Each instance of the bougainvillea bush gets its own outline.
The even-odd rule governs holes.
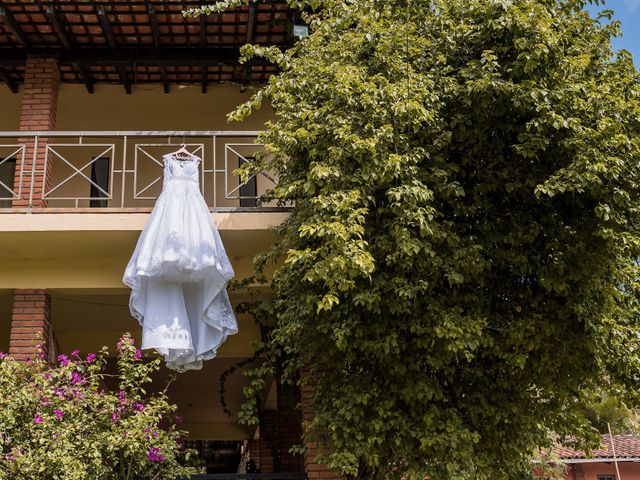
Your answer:
[[[149,395],[144,389],[151,381],[151,374],[160,368],[160,358],[142,362],[140,350],[136,348],[130,334],[125,334],[117,345],[117,373],[110,375],[106,370],[108,352],[105,347],[99,354],[90,353],[82,358],[77,350],[68,355],[60,355],[54,365],[49,364],[42,353],[27,361],[17,361],[0,353],[0,479],[93,479],[173,479],[195,473],[193,452],[184,448],[182,439],[186,433],[179,429],[180,419],[175,414],[176,406],[169,403],[165,391]],[[114,389],[107,388],[107,384],[118,384]]]

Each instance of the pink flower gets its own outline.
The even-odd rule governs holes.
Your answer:
[[[119,418],[117,414],[118,413],[113,413],[111,416],[112,421],[117,422],[118,418]]]
[[[117,395],[118,399],[122,401],[125,399],[125,392],[121,390],[117,392]]]
[[[37,414],[35,414],[33,418],[33,423],[37,425],[43,422],[43,418],[41,415]]]
[[[41,344],[37,344],[36,347],[37,353],[37,357],[40,359],[45,359],[46,357],[46,355],[44,351],[43,350],[43,345]]]
[[[133,406],[133,409],[139,411],[144,411],[145,409],[145,405],[139,402],[135,402]]]
[[[58,409],[55,409],[54,412],[54,414],[57,420],[61,420],[64,416],[65,414],[62,410]]]
[[[135,360],[140,360],[142,358],[142,354],[140,349],[138,347],[135,352],[134,359]]]
[[[79,349],[76,349],[71,352],[72,357],[73,356],[74,356],[78,357],[80,352]]]
[[[3,359],[8,356],[4,353],[5,352],[0,351],[0,359]]]
[[[174,418],[174,423],[178,425],[183,423],[183,421],[182,417],[176,415]]]
[[[119,352],[122,351],[122,350],[125,345],[125,343],[129,343],[127,344],[132,345],[134,344],[134,340],[133,339],[129,337],[130,338],[121,337],[117,343],[117,349]]]
[[[84,377],[76,371],[73,371],[71,374],[71,378],[70,382],[73,384],[79,384],[84,383]]]
[[[86,357],[86,361],[89,365],[90,364],[94,362],[96,358],[96,354],[94,353],[89,353]]]
[[[159,447],[151,447],[148,452],[148,459],[152,462],[161,462],[165,460],[165,456],[161,455],[161,451]]]
[[[84,395],[82,391],[77,388],[74,387],[72,390],[72,397],[76,399],[80,399],[84,398]]]
[[[60,365],[63,366],[67,366],[70,362],[67,356],[63,354],[60,354],[57,359]]]

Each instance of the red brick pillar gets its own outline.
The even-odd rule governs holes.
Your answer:
[[[20,118],[20,131],[47,131],[54,130],[55,126],[60,75],[56,60],[52,58],[31,57],[27,58],[24,80]],[[20,144],[27,145],[24,158],[24,163],[16,166],[14,185],[14,190],[18,191],[22,179],[21,198],[13,200],[13,207],[46,207],[46,200],[42,196],[49,186],[51,169],[51,162],[45,167],[46,144],[50,141],[45,137],[24,137],[19,140]]]
[[[279,472],[301,472],[303,469],[303,459],[301,455],[291,453],[290,450],[293,446],[302,444],[302,433],[300,417],[297,412],[297,408],[300,401],[299,389],[292,386],[286,386],[278,383],[277,388],[278,428],[277,434],[278,436],[278,450]]]
[[[302,384],[300,393],[301,397],[302,414],[303,436],[304,445],[306,449],[304,457],[304,469],[309,480],[321,479],[326,480],[343,480],[343,476],[332,470],[325,464],[318,462],[317,457],[319,455],[326,454],[328,451],[326,447],[313,438],[313,434],[308,430],[310,422],[314,419],[314,409],[312,404],[313,386],[312,378],[310,380],[308,371],[303,370],[302,375]]]
[[[256,470],[260,470],[260,444],[259,439],[250,439],[248,443],[249,455],[251,461],[253,461]]]
[[[54,352],[52,341],[52,331],[50,323],[50,299],[47,291],[40,289],[31,290],[17,289],[14,292],[12,317],[11,321],[9,355],[18,360],[23,360],[29,357],[34,357],[37,353],[36,345],[41,344],[43,351],[47,357]]]
[[[272,473],[277,471],[277,421],[278,413],[274,410],[265,410],[260,412],[259,427],[259,452],[260,464],[259,466],[261,473]]]

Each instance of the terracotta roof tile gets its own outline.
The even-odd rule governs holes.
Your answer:
[[[554,453],[563,460],[591,458],[614,458],[610,435],[603,435],[601,448],[594,450],[588,456],[585,452],[562,446],[554,447]],[[626,458],[640,458],[640,436],[631,434],[624,435],[613,435],[613,446],[615,450],[616,457],[621,459]]]

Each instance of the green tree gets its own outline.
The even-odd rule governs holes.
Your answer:
[[[607,434],[610,427],[612,434],[638,433],[639,429],[638,412],[629,408],[618,398],[611,394],[600,389],[593,393],[592,397],[586,406],[585,413],[594,428],[603,434]]]
[[[256,263],[259,270],[274,261],[278,266],[272,281],[275,297],[268,308],[276,323],[265,344],[270,360],[259,373],[272,369],[275,358],[283,358],[288,379],[306,365],[315,388],[313,402],[317,415],[308,431],[330,447],[329,465],[351,476],[382,478],[399,475],[437,480],[527,478],[537,448],[547,448],[554,438],[575,435],[583,447],[598,440],[583,409],[590,395],[607,378],[605,388],[630,406],[636,405],[639,378],[638,291],[640,146],[640,78],[627,51],[613,55],[609,39],[620,32],[617,23],[590,17],[579,0],[291,0],[290,4],[304,9],[312,32],[285,53],[273,48],[245,47],[245,55],[264,55],[279,63],[281,72],[230,117],[239,120],[268,100],[276,112],[261,138],[270,153],[254,166],[275,170],[280,183],[267,198],[296,204],[289,218],[276,229],[277,241]],[[243,3],[232,0],[200,10],[205,13]]]

